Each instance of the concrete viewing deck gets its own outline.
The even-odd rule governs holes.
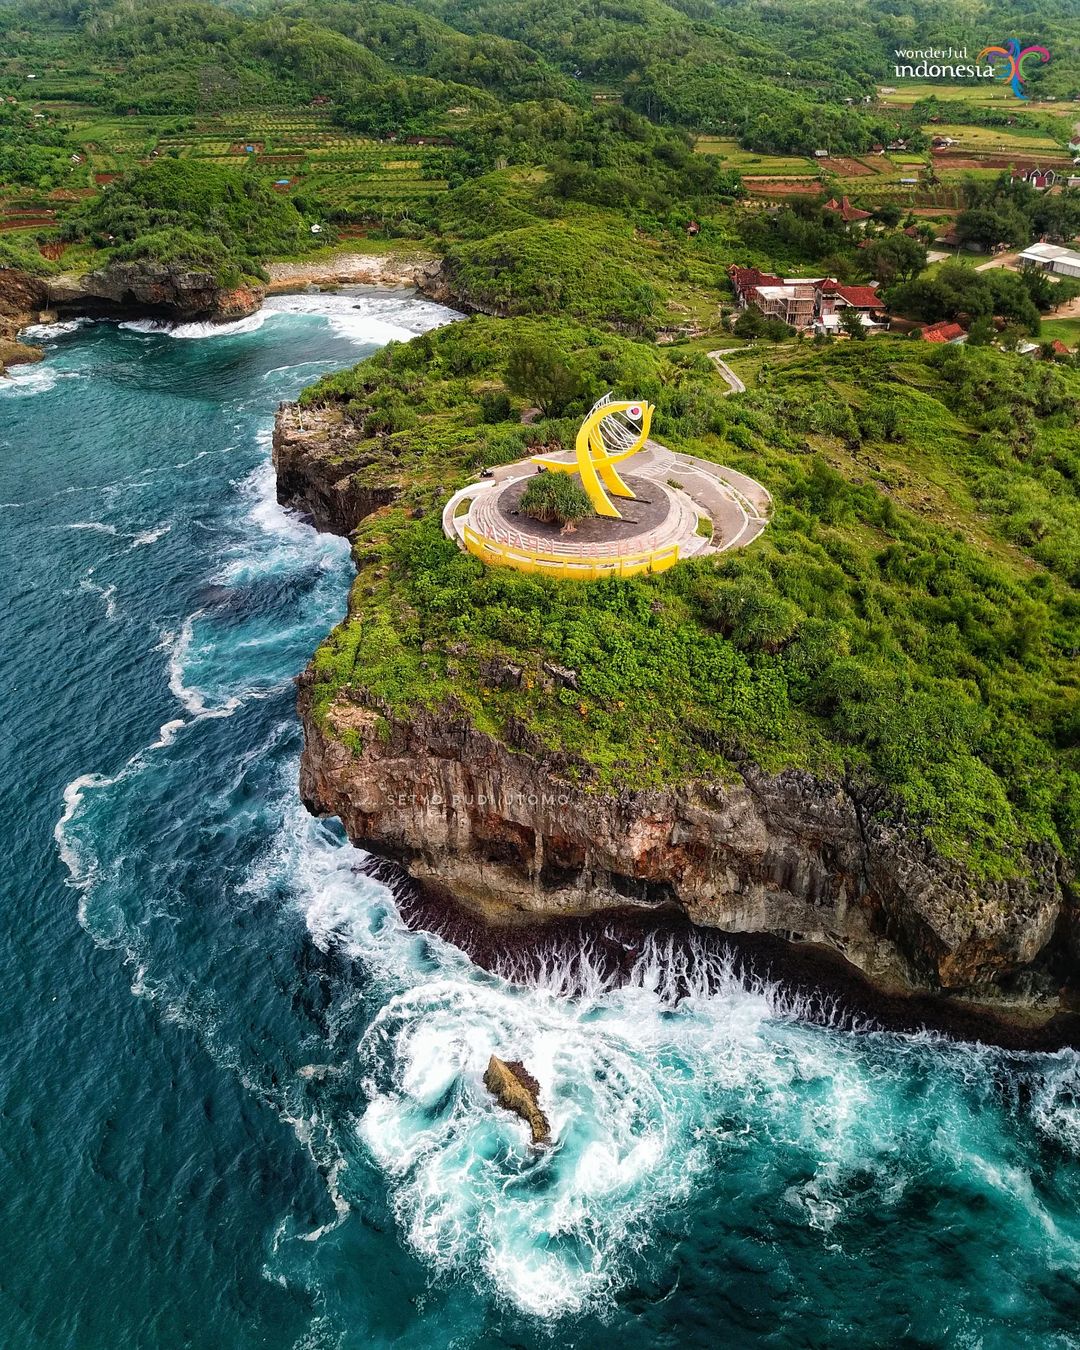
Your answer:
[[[636,499],[617,499],[623,520],[594,517],[568,533],[519,514],[516,508],[527,480],[541,470],[531,459],[500,467],[487,476],[458,490],[447,502],[441,515],[444,534],[486,561],[559,576],[586,578],[604,575],[664,570],[680,560],[747,546],[763,531],[771,513],[772,497],[760,483],[732,469],[693,456],[678,454],[650,439],[632,459],[632,472],[624,475]],[[545,459],[574,463],[574,452],[564,452]]]

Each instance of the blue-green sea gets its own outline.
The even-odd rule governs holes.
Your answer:
[[[866,1347],[1061,1348],[1080,1345],[1080,1062],[1075,1052],[1035,1055],[814,1025],[777,989],[743,984],[713,951],[683,971],[685,952],[647,941],[620,988],[557,955],[519,983],[482,970],[442,938],[409,929],[335,824],[310,819],[298,800],[293,677],[344,609],[351,571],[347,547],[277,506],[268,454],[274,407],[319,374],[453,315],[409,296],[375,293],[277,300],[254,319],[219,330],[73,323],[36,332],[47,359],[0,383],[0,613],[2,620],[0,759],[4,861],[0,876],[0,1345],[7,1350],[305,1350],[596,1347]],[[557,1142],[535,1153],[521,1120],[498,1109],[481,1084],[491,1051],[525,1061],[538,1079]]]

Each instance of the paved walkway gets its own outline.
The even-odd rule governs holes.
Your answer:
[[[726,355],[743,349],[724,349],[712,351],[707,354],[714,363],[719,373],[729,386],[727,394],[745,392],[745,384],[722,358]]]
[[[463,546],[465,526],[496,543],[564,556],[570,561],[602,553],[606,556],[632,555],[677,544],[680,558],[705,555],[747,546],[762,533],[772,512],[770,492],[755,480],[732,469],[693,456],[678,454],[651,439],[631,461],[634,477],[651,480],[670,501],[664,520],[644,533],[623,533],[601,548],[597,543],[582,544],[572,532],[556,538],[531,530],[528,519],[501,509],[500,502],[510,485],[539,471],[531,459],[496,468],[489,476],[458,490],[446,503],[442,515],[443,532]],[[548,457],[573,462],[573,451]],[[700,532],[703,519],[712,527],[705,533]]]

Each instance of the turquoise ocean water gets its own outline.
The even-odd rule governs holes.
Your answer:
[[[1080,1347],[1080,1061],[1074,1052],[1035,1056],[809,1025],[779,992],[744,986],[713,955],[692,971],[690,997],[675,997],[670,953],[647,943],[623,988],[568,974],[558,958],[524,984],[482,971],[444,940],[405,928],[386,889],[363,874],[336,824],[310,820],[296,797],[299,739],[291,680],[343,609],[351,572],[346,547],[276,506],[268,451],[274,406],[320,373],[451,316],[398,294],[290,298],[227,331],[100,324],[44,329],[47,360],[0,384],[0,612],[3,622],[0,788],[6,859],[0,877],[0,1183],[0,1347],[54,1350],[442,1347],[969,1347],[973,1350]],[[557,1146],[535,1155],[521,1122],[494,1107],[480,1080],[490,1050],[526,1060],[541,1083]]]

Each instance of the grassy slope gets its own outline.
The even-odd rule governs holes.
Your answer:
[[[308,391],[308,402],[339,401],[383,464],[399,474],[404,500],[360,527],[352,617],[319,649],[316,708],[324,710],[345,685],[398,711],[451,704],[512,745],[569,754],[571,775],[600,787],[676,781],[697,775],[731,777],[747,755],[771,771],[790,765],[887,784],[943,851],[993,875],[1021,868],[1018,845],[1040,839],[1075,855],[1080,808],[1075,651],[1080,645],[1077,593],[1080,528],[1069,406],[1080,394],[1080,377],[991,354],[884,341],[800,353],[740,399],[724,399],[707,359],[552,321],[474,319],[372,358]],[[669,444],[738,466],[762,478],[776,494],[777,515],[760,542],[744,554],[684,564],[661,577],[587,584],[557,583],[483,566],[441,538],[438,510],[451,488],[481,466],[522,457],[529,444],[568,437],[574,422],[484,425],[478,398],[500,384],[506,353],[517,336],[543,330],[568,349],[590,374],[591,393],[609,387],[658,402],[657,434]],[[542,675],[544,659],[578,670],[580,689],[552,688]],[[498,688],[490,664],[505,659],[526,669],[522,687]]]

